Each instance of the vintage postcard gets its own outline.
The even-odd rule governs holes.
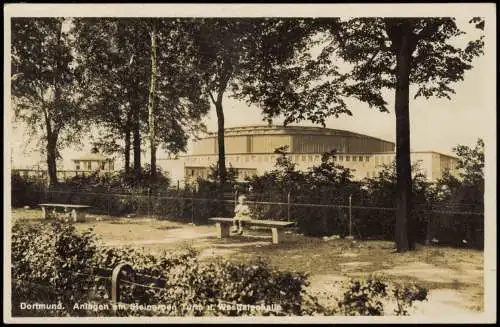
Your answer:
[[[127,323],[132,322],[179,323],[494,323],[496,318],[496,20],[494,4],[185,4],[4,4],[4,323]]]

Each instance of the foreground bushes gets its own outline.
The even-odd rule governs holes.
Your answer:
[[[128,262],[133,266],[137,276],[134,282],[142,285],[145,281],[141,276],[154,276],[162,279],[152,288],[125,285],[121,295],[124,302],[143,305],[154,304],[161,304],[174,308],[169,312],[139,311],[120,312],[106,311],[96,313],[106,315],[110,314],[143,315],[161,314],[168,315],[233,315],[250,314],[246,311],[218,306],[219,302],[252,305],[271,304],[280,305],[282,310],[275,312],[254,312],[254,314],[300,315],[302,308],[302,296],[307,282],[305,274],[277,271],[261,260],[246,264],[236,264],[220,259],[204,264],[198,262],[195,251],[188,249],[157,255],[152,255],[139,250],[99,247],[91,231],[83,234],[77,233],[72,225],[56,222],[39,226],[19,224],[14,225],[12,245],[12,268],[13,314],[25,315],[29,312],[19,310],[21,302],[62,303],[65,309],[45,312],[48,315],[93,315],[97,312],[73,309],[74,303],[82,303],[91,300],[105,303],[110,294],[110,280],[105,278],[99,279],[92,275],[98,270],[105,275],[119,263]]]
[[[379,315],[384,313],[382,309],[374,310],[369,309],[372,305],[369,294],[359,289],[346,288],[343,299],[333,300],[326,306],[319,304],[317,300],[306,293],[307,275],[302,273],[278,271],[260,259],[244,264],[237,264],[220,258],[208,263],[202,263],[198,261],[196,252],[189,248],[157,255],[147,253],[141,250],[109,248],[100,246],[91,230],[80,235],[72,225],[55,222],[51,224],[14,224],[12,236],[12,316],[93,316],[168,315],[173,316],[198,315],[303,315],[362,314]],[[115,311],[110,303],[110,271],[121,262],[129,262],[135,269],[134,284],[124,284],[121,293],[123,302],[137,306]],[[30,311],[22,310],[19,305],[23,303],[60,303],[60,310],[40,310]],[[75,303],[94,303],[104,305],[100,310],[75,307]],[[167,310],[140,310],[139,306],[154,305],[163,304]],[[379,282],[376,287],[385,289],[386,284]],[[155,276],[155,282],[151,283],[147,276]],[[253,311],[241,305],[255,306]],[[397,314],[406,314],[402,311]]]

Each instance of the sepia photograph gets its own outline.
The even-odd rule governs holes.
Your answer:
[[[203,323],[415,323],[495,323],[496,317],[496,27],[495,4],[424,4],[57,4],[6,4],[4,13],[4,323],[184,322]]]

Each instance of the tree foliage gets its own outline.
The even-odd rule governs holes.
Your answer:
[[[106,18],[81,18],[75,21],[78,32],[78,47],[82,68],[85,72],[87,89],[94,100],[93,105],[96,121],[108,127],[122,139],[132,130],[134,134],[134,147],[140,149],[133,152],[135,158],[140,152],[141,137],[136,133],[146,133],[149,127],[147,107],[151,77],[151,27],[154,22],[156,30],[155,37],[157,49],[156,66],[157,70],[154,94],[155,142],[166,151],[173,153],[185,150],[190,135],[204,128],[200,118],[209,111],[208,98],[200,92],[198,77],[190,57],[185,53],[187,41],[181,27],[178,19]]]
[[[141,107],[146,100],[148,81],[145,77],[148,65],[147,56],[139,55],[147,46],[147,41],[141,35],[141,30],[134,29],[133,19],[75,18],[74,23],[76,34],[75,50],[78,54],[78,61],[84,77],[84,87],[88,101],[86,105],[91,109],[93,121],[104,131],[97,141],[110,151],[119,151],[124,153],[126,169],[129,165],[132,133],[134,137],[134,157],[136,170],[140,168],[140,157],[141,147],[140,130],[144,128],[146,113]]]
[[[456,168],[458,169],[458,175],[456,176],[447,171],[443,175],[436,183],[436,198],[440,201],[451,203],[459,203],[464,202],[469,203],[467,211],[484,212],[484,194],[485,190],[484,171],[484,140],[478,139],[475,146],[471,147],[464,145],[458,145],[453,149],[458,158],[458,163]]]
[[[251,18],[198,18],[185,20],[189,37],[192,41],[188,48],[195,59],[196,68],[203,82],[202,91],[209,96],[216,110],[218,126],[218,151],[219,179],[224,182],[226,178],[224,135],[224,116],[223,101],[224,95],[229,93],[236,98],[245,99],[252,103],[257,103],[266,110],[276,111],[274,98],[265,98],[259,88],[285,83],[281,89],[286,89],[287,80],[293,77],[286,74],[298,74],[300,68],[295,66],[295,71],[289,70],[281,70],[281,76],[275,74],[273,79],[266,71],[272,67],[277,68],[293,65],[298,50],[310,47],[312,43],[306,42],[313,30],[305,28],[306,22],[311,19]],[[312,100],[314,95],[304,90]],[[288,97],[279,97],[287,101],[292,100]]]
[[[484,142],[482,139],[478,139],[476,144],[474,148],[463,145],[458,145],[453,149],[455,153],[458,157],[458,167],[456,167],[460,170],[459,174],[464,184],[471,185],[477,186],[484,194],[484,167],[485,163],[484,150]]]
[[[342,114],[352,115],[344,101],[342,90],[345,78],[339,71],[335,61],[327,55],[319,54],[317,50],[325,43],[325,35],[317,32],[322,30],[323,22],[319,19],[280,19],[270,20],[271,25],[256,51],[257,60],[253,62],[251,68],[240,77],[240,85],[233,85],[233,91],[237,99],[245,100],[250,104],[256,104],[261,108],[266,119],[270,120],[276,116],[283,115],[285,124],[307,120],[324,125],[326,118],[332,116],[337,117]],[[332,24],[337,24],[338,18],[333,18],[328,21]]]
[[[281,79],[290,80],[288,86],[282,87],[277,83],[278,87],[257,88],[259,98],[278,99],[283,95],[287,98],[280,103],[294,103],[294,106],[280,106],[274,103],[274,110],[268,111],[268,116],[272,117],[281,114],[285,115],[285,123],[306,119],[323,124],[328,116],[351,112],[345,106],[342,97],[353,97],[381,111],[389,111],[383,91],[395,89],[397,188],[395,201],[398,207],[396,225],[396,240],[398,251],[402,252],[414,248],[414,241],[412,236],[411,199],[412,190],[410,152],[410,117],[409,112],[410,84],[416,87],[415,97],[450,97],[454,92],[453,87],[455,83],[463,80],[465,72],[471,69],[473,59],[483,53],[484,42],[482,34],[460,47],[455,41],[465,33],[458,25],[455,18],[447,17],[423,18],[387,18],[381,17],[371,18],[363,17],[344,20],[324,18],[318,19],[311,27],[327,36],[327,41],[315,61],[316,65],[307,66],[308,69],[294,75],[279,75],[280,69],[268,69],[269,74],[277,74]],[[323,75],[325,82],[311,85],[321,89],[335,109],[327,106],[306,106],[298,100],[301,88],[296,89],[292,86],[302,85],[300,76],[308,76],[304,79],[309,83],[314,74]],[[330,63],[340,60],[348,67],[347,72],[343,73]],[[474,17],[470,22],[481,31],[484,27],[484,20]],[[318,67],[330,64],[330,69]],[[292,90],[287,94],[283,89]]]
[[[86,125],[87,112],[81,106],[84,99],[79,82],[79,72],[75,65],[74,54],[72,50],[73,42],[70,36],[71,30],[65,18],[12,18],[12,42],[11,46],[12,72],[11,84],[13,105],[16,118],[25,122],[33,134],[38,136],[42,141],[43,149],[46,153],[50,184],[57,184],[56,167],[56,160],[62,147],[70,143],[78,142],[80,133]]]

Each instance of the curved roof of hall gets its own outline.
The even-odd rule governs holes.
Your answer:
[[[79,161],[101,161],[112,160],[100,153],[89,153],[91,154],[86,154],[82,156],[71,159],[74,161],[76,160]]]
[[[240,135],[272,134],[299,135],[310,135],[333,136],[343,136],[359,138],[368,138],[391,143],[393,142],[379,138],[367,135],[344,130],[319,127],[309,126],[303,126],[289,125],[285,126],[281,125],[244,125],[246,126],[228,127],[225,128],[225,136]],[[215,132],[208,133],[209,137],[217,136]]]

